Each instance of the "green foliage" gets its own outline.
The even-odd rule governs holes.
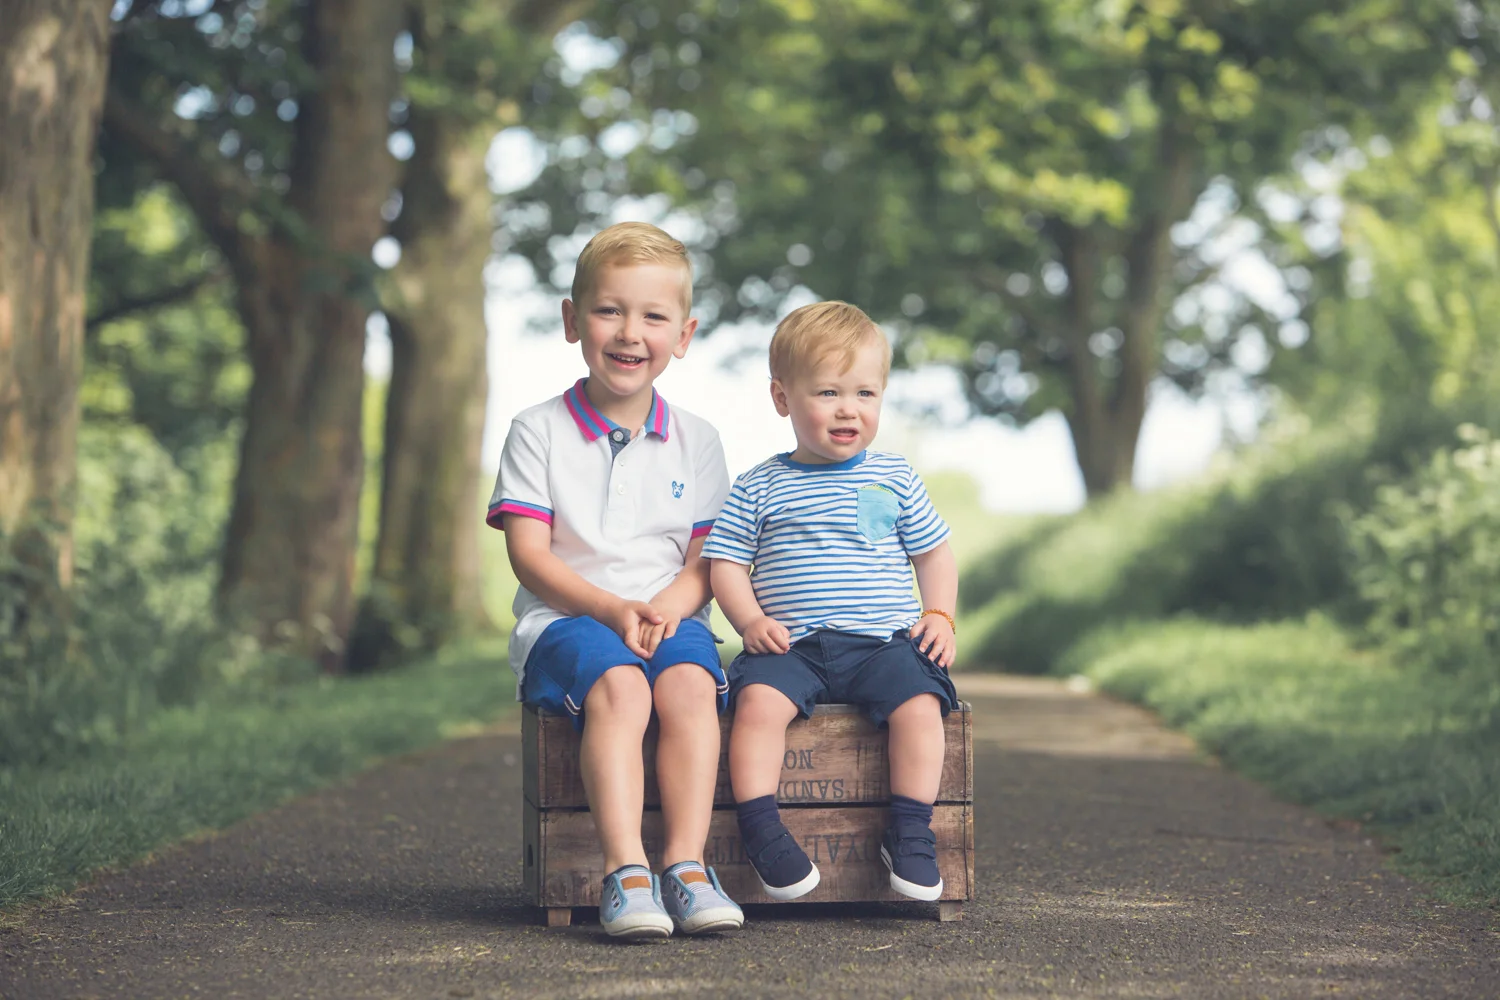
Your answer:
[[[1312,608],[1327,608],[1340,615],[1355,615],[1356,597],[1341,510],[1366,506],[1380,481],[1372,473],[1382,469],[1388,477],[1411,468],[1446,435],[1442,425],[1419,421],[1378,425],[1373,418],[1350,415],[1344,424],[1308,431],[1293,421],[1270,431],[1259,445],[1197,482],[1149,494],[1112,497],[1072,517],[1046,520],[1001,546],[963,579],[960,599],[970,640],[963,649],[964,660],[1032,674],[1053,671],[1060,655],[1087,631],[1112,622],[1193,613],[1236,622],[1299,615]]]
[[[15,590],[0,591],[0,766],[42,763],[120,746],[163,708],[190,703],[211,693],[253,694],[308,675],[310,663],[262,654],[253,644],[222,632],[213,605],[219,543],[233,463],[232,444],[225,438],[188,454],[180,467],[141,426],[114,428],[85,425],[80,437],[80,504],[74,532],[78,566],[69,622],[27,615],[14,604]]]
[[[1466,447],[1439,451],[1414,478],[1381,487],[1369,511],[1353,517],[1349,530],[1358,557],[1354,580],[1372,612],[1367,627],[1370,637],[1403,661],[1430,664],[1449,671],[1472,670],[1500,681],[1500,606],[1494,594],[1500,577],[1500,445],[1484,430],[1468,425],[1459,429]]]
[[[1447,897],[1468,902],[1500,904],[1500,694],[1495,674],[1436,677],[1386,656],[1355,650],[1341,631],[1324,618],[1312,617],[1305,623],[1279,623],[1240,628],[1189,620],[1101,629],[1068,653],[1060,669],[1087,675],[1105,691],[1147,705],[1233,767],[1269,785],[1278,795],[1369,824],[1397,853],[1396,865],[1431,882]]]
[[[1415,101],[1445,85],[1457,29],[1453,6],[1434,0],[1392,7],[1376,0],[1312,4],[1178,0],[891,3],[863,0],[724,5],[684,1],[598,6],[587,24],[614,58],[577,81],[560,62],[549,67],[556,120],[530,123],[553,140],[551,167],[522,198],[536,203],[516,215],[511,238],[546,277],[564,271],[576,244],[555,234],[587,231],[615,211],[619,194],[652,197],[671,206],[701,255],[700,310],[709,321],[775,313],[797,289],[857,302],[901,334],[899,356],[912,365],[934,360],[961,368],[975,408],[1023,421],[1060,406],[1075,416],[1086,395],[1117,396],[1132,364],[1126,342],[1137,340],[1145,365],[1197,390],[1208,374],[1227,365],[1237,336],[1264,337],[1288,316],[1219,285],[1207,227],[1182,227],[1165,247],[1161,237],[1200,203],[1258,218],[1257,187],[1304,155],[1376,128],[1395,135],[1406,126]],[[1211,330],[1192,318],[1158,323],[1157,304],[1206,284],[1230,301]],[[1294,284],[1293,311],[1308,304]]]
[[[202,830],[218,828],[326,782],[368,766],[373,758],[414,750],[487,723],[514,705],[514,685],[503,664],[504,646],[481,646],[449,653],[420,667],[370,678],[334,680],[326,677],[252,696],[219,697],[160,713],[113,751],[51,767],[0,765],[0,908],[65,890],[98,867],[126,863],[161,845]]]

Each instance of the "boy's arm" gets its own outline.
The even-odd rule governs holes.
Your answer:
[[[659,614],[660,622],[643,621],[639,629],[639,644],[653,657],[662,640],[674,636],[682,619],[689,617],[711,600],[708,562],[700,556],[705,539],[701,536],[690,542],[683,568],[670,584],[652,598],[650,604]]]
[[[912,558],[923,608],[940,610],[951,616],[955,614],[958,588],[958,576],[955,556],[948,541],[944,541],[937,546]],[[948,619],[936,614],[924,614],[911,629],[911,636],[921,642],[920,649],[940,666],[946,668],[952,664],[956,654],[956,642],[953,629]]]
[[[590,583],[570,568],[551,551],[551,525],[539,519],[506,512],[503,522],[508,556],[519,583],[549,606],[570,616],[590,616],[618,633],[632,653],[646,660],[651,656],[639,643],[642,622],[659,625],[664,619],[650,603],[625,600]]]
[[[790,632],[783,625],[766,615],[755,596],[749,574],[749,567],[729,559],[712,559],[710,572],[713,594],[725,616],[743,639],[745,651],[756,654],[784,653],[790,650]]]

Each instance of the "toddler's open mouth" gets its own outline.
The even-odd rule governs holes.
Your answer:
[[[843,444],[849,444],[854,442],[858,437],[858,430],[849,428],[842,428],[829,431],[830,436],[835,442]]]

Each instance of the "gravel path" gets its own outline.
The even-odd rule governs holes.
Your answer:
[[[514,730],[500,730],[393,763],[96,882],[64,901],[27,912],[0,933],[0,995],[4,1000],[173,997],[262,998],[634,997],[638,996],[789,997],[1492,997],[1500,995],[1500,928],[1494,914],[1443,907],[1386,868],[1378,851],[1356,831],[1333,826],[1200,759],[1190,744],[1133,708],[1036,678],[965,677],[959,688],[974,704],[979,896],[959,923],[938,924],[929,905],[752,907],[746,927],[734,936],[627,945],[609,942],[591,919],[557,931],[542,928],[520,891],[520,743]]]

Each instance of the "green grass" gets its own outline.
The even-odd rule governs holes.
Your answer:
[[[1436,676],[1355,648],[1335,625],[1316,616],[1306,622],[1230,627],[1195,620],[1129,625],[1097,631],[1074,647],[1059,664],[1060,670],[1085,674],[1104,690],[1155,709],[1169,725],[1183,729],[1234,768],[1268,785],[1276,794],[1331,815],[1361,821],[1397,852],[1397,866],[1431,883],[1441,896],[1457,901],[1500,906],[1500,682],[1491,677]]]
[[[474,729],[512,709],[515,686],[502,643],[493,642],[455,650],[410,669],[358,679],[326,679],[288,688],[253,704],[207,703],[164,711],[124,747],[56,767],[0,769],[0,908],[65,890],[98,868],[122,864],[196,832],[219,828],[324,783],[362,769],[380,757],[414,750]]]

